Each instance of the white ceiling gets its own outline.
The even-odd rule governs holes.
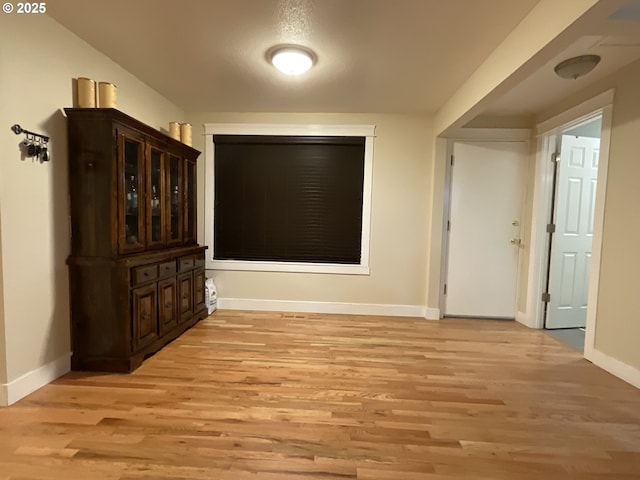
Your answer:
[[[530,75],[522,82],[495,102],[482,113],[494,116],[533,115],[550,107],[565,97],[586,87],[604,78],[624,66],[640,58],[640,1],[633,1],[619,12],[623,12],[631,7],[637,8],[637,16],[628,15],[619,19],[603,18],[587,18],[580,27],[581,35],[567,48],[555,56],[541,68]],[[591,73],[575,80],[562,79],[555,74],[554,67],[563,60],[584,54],[595,54],[601,56],[601,61]],[[622,17],[615,12],[613,16]]]
[[[539,1],[537,0],[112,0],[100,2],[81,0],[49,0],[46,5],[49,15],[169,99],[187,111],[290,112],[361,112],[434,113],[440,108]],[[605,6],[590,12],[571,26],[574,41],[538,69],[531,69],[525,80],[489,104],[482,115],[529,118],[567,96],[595,82],[640,57],[640,0],[599,0]],[[313,49],[318,57],[317,65],[303,77],[287,77],[275,70],[264,57],[268,49],[279,43],[296,43]],[[577,80],[559,79],[552,68],[564,59],[589,53],[599,54],[603,59],[592,73]]]
[[[46,5],[49,15],[159,92],[187,111],[314,112],[387,112],[420,113],[437,111],[536,4],[537,0],[160,0],[110,0],[101,2],[82,0],[49,0]],[[297,43],[313,49],[318,57],[317,65],[302,78],[285,77],[267,63],[264,52],[278,43]]]

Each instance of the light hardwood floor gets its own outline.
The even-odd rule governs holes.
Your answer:
[[[130,375],[71,373],[0,412],[0,480],[63,479],[377,480],[605,480],[640,479],[640,391],[597,368],[542,331],[533,331],[511,322],[460,320],[431,321],[402,318],[218,311],[166,347]]]

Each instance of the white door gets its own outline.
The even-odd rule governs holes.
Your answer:
[[[451,189],[449,247],[445,303],[445,315],[499,318],[514,318],[516,309],[517,270],[519,255],[520,220],[523,199],[525,166],[528,153],[526,142],[454,142]]]
[[[586,327],[586,318],[591,251],[600,141],[596,138],[580,137],[563,135],[561,142],[561,153],[558,165],[554,214],[555,232],[552,236],[549,275],[549,287],[550,299],[547,309],[546,328]]]

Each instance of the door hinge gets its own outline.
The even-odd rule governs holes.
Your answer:
[[[547,303],[549,303],[551,299],[551,297],[550,293],[546,292],[542,294],[542,299],[541,297],[542,302]]]
[[[551,223],[549,225],[548,223],[546,229],[547,233],[548,233],[552,234],[556,232],[556,225]]]
[[[553,163],[557,163],[559,160],[560,156],[560,152],[553,152],[551,156],[551,160]]]
[[[444,287],[444,295],[447,295],[447,284],[445,284]]]
[[[451,155],[450,159],[450,163],[452,167],[454,164],[454,155]]]

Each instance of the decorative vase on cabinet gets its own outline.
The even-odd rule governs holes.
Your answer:
[[[73,345],[72,368],[78,370],[130,372],[139,366],[142,361],[206,316],[204,300],[204,247],[198,246],[196,240],[196,160],[200,152],[154,129],[115,109],[107,108],[70,109],[65,109],[68,118],[71,225],[71,254],[69,258],[72,334]]]

